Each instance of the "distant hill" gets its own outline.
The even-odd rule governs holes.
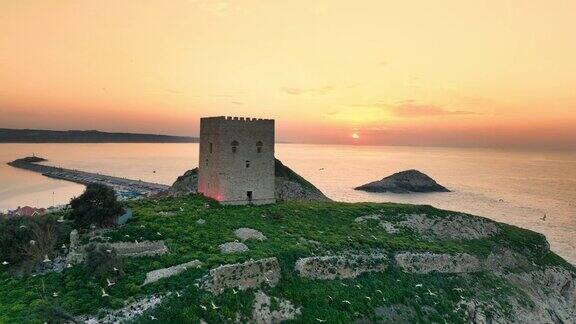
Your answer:
[[[73,130],[63,131],[45,130],[23,129],[10,129],[0,128],[0,143],[197,143],[199,138],[193,137],[188,137],[150,134],[116,133],[102,132],[94,130]]]

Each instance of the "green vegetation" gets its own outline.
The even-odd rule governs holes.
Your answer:
[[[119,277],[124,276],[122,260],[118,257],[115,249],[108,245],[92,243],[87,246],[86,251],[85,268],[88,274],[100,278],[104,278],[117,280]]]
[[[56,215],[47,215],[45,216],[23,217],[18,217],[10,219],[0,218],[0,262],[7,262],[15,272],[21,272],[25,273],[29,272],[36,266],[41,263],[45,256],[52,258],[58,247],[67,242],[71,228],[59,222]]]
[[[426,206],[366,203],[353,204],[332,202],[312,203],[282,203],[265,206],[223,206],[195,195],[176,198],[151,199],[127,202],[135,215],[126,225],[103,234],[111,241],[164,240],[172,253],[164,255],[123,259],[124,276],[108,288],[105,275],[94,277],[80,264],[62,272],[16,278],[0,265],[0,323],[40,323],[47,319],[46,314],[62,316],[98,313],[101,308],[121,308],[125,302],[152,295],[172,292],[160,306],[135,321],[141,323],[196,322],[201,318],[211,323],[233,322],[238,313],[251,316],[254,290],[235,293],[230,290],[215,296],[198,288],[195,284],[209,269],[220,265],[276,256],[280,264],[283,277],[275,288],[263,286],[262,290],[270,296],[287,299],[303,310],[297,321],[314,322],[318,319],[330,322],[350,322],[360,319],[376,319],[375,308],[386,314],[405,310],[418,322],[461,323],[467,322],[463,310],[456,306],[462,298],[474,298],[498,303],[501,312],[509,311],[507,296],[523,296],[521,292],[502,279],[488,272],[463,275],[433,274],[423,275],[405,273],[392,266],[382,273],[364,274],[355,279],[314,281],[295,275],[294,266],[298,258],[314,255],[328,255],[346,251],[362,251],[377,250],[392,254],[399,251],[426,251],[442,253],[465,252],[480,256],[487,256],[493,248],[504,245],[526,256],[539,265],[557,265],[573,268],[546,248],[546,242],[540,234],[500,223],[501,233],[488,239],[464,241],[427,241],[407,229],[390,235],[380,228],[377,221],[355,222],[356,217],[377,213],[393,223],[403,214],[426,214],[444,218],[451,213]],[[217,245],[236,240],[233,231],[241,226],[260,230],[268,239],[264,241],[247,240],[250,251],[239,254],[221,254]],[[187,262],[196,259],[205,263],[201,269],[190,269],[178,275],[141,287],[147,272]],[[110,296],[102,297],[103,287]],[[206,224],[197,224],[198,219],[204,219]],[[150,315],[155,316],[159,321],[151,321]]]
[[[71,200],[70,205],[72,209],[70,216],[74,221],[76,226],[80,228],[86,228],[93,224],[102,227],[111,226],[115,224],[117,218],[122,211],[122,206],[118,201],[114,190],[106,185],[95,183],[91,183],[87,187],[84,193],[78,197]]]

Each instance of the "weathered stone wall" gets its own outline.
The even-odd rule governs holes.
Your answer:
[[[206,196],[210,197],[227,204],[248,204],[247,192],[252,190],[252,202],[256,204],[275,203],[274,152],[274,120],[251,119],[251,118],[212,117],[201,119],[200,142],[199,173],[198,191]],[[238,143],[234,152],[231,143],[235,141]],[[259,142],[263,143],[259,153],[257,146]]]
[[[118,256],[123,257],[135,257],[146,256],[159,255],[167,253],[168,249],[163,241],[144,241],[142,242],[119,242],[111,243],[110,246],[116,250]]]
[[[143,284],[144,285],[157,281],[161,279],[170,277],[181,273],[190,268],[198,268],[203,264],[198,260],[194,260],[189,262],[181,264],[166,268],[156,270],[148,272],[145,280]]]
[[[295,269],[300,276],[315,279],[354,278],[363,273],[370,272],[377,272],[385,270],[388,266],[389,260],[385,254],[369,254],[365,255],[345,255],[325,256],[301,258],[296,262]]]
[[[436,271],[442,273],[461,273],[478,272],[483,270],[483,262],[476,257],[467,253],[453,254],[455,255],[447,254],[419,253],[407,252],[395,254],[395,264],[404,271],[414,273],[424,274]]]
[[[206,290],[218,295],[226,289],[235,288],[242,290],[258,287],[262,284],[267,284],[274,287],[280,279],[280,268],[277,259],[274,257],[260,260],[234,264],[224,265],[210,270],[209,275],[202,279],[202,287]]]

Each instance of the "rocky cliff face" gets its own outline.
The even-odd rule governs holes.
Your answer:
[[[278,201],[331,201],[320,190],[295,172],[280,162],[277,158],[275,161],[275,196]],[[196,193],[198,189],[198,167],[187,172],[175,181],[170,190],[171,194],[176,196],[185,194]]]
[[[355,188],[357,190],[372,192],[385,192],[400,193],[423,192],[449,192],[449,190],[441,185],[425,174],[416,170],[408,170],[406,171],[398,172],[381,180],[372,182]]]

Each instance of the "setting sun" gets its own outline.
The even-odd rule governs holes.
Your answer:
[[[353,133],[352,136],[353,139],[359,139],[360,137],[358,133]]]

